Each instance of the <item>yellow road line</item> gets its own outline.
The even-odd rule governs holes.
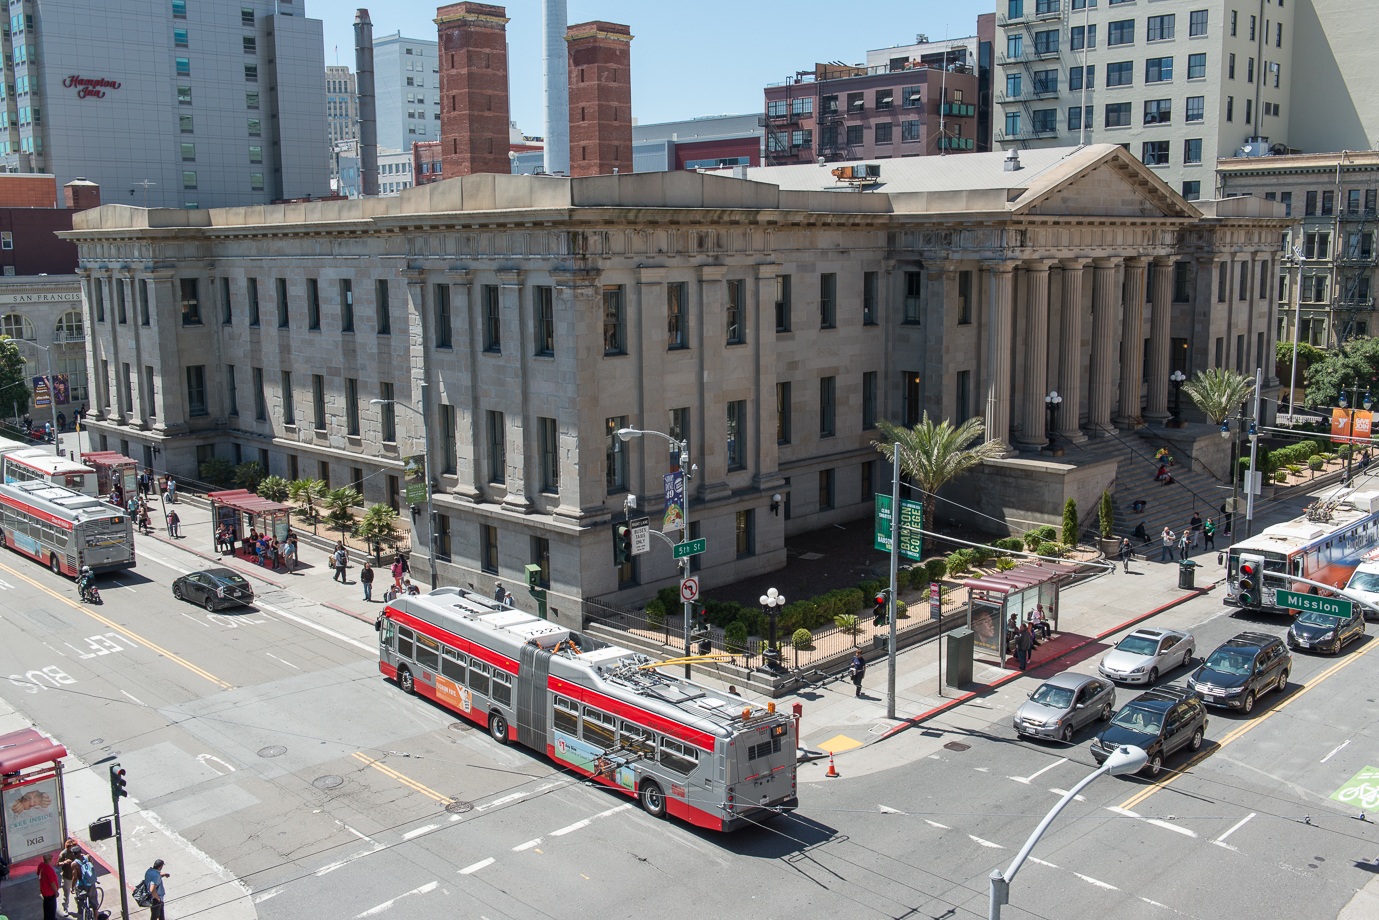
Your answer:
[[[396,780],[408,787],[441,803],[449,803],[453,797],[441,794],[372,758],[360,752],[355,752],[352,757]]]
[[[1143,789],[1120,805],[1120,809],[1131,809],[1161,789],[1167,786],[1217,751],[1241,737],[1301,697],[1328,678],[1370,652],[1379,647],[1379,639],[1368,643],[1361,649],[1331,666],[1281,702],[1255,718],[1240,725],[1223,737],[1216,745],[1198,754],[1181,769]]]
[[[234,685],[220,679],[208,672],[124,626],[97,613],[86,606],[76,602],[4,564],[0,564],[0,568],[72,608],[85,614],[151,649],[205,679],[225,689],[233,689]]]

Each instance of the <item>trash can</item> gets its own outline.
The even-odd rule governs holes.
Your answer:
[[[1181,589],[1195,589],[1195,573],[1194,571],[1198,564],[1189,560],[1184,560],[1179,562],[1180,569],[1178,587]]]
[[[946,633],[944,639],[946,643],[945,682],[947,686],[956,688],[971,683],[973,675],[974,633],[970,628],[963,627]]]

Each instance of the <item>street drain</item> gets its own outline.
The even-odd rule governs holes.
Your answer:
[[[331,789],[342,785],[344,781],[343,777],[338,775],[325,775],[314,779],[312,785],[319,789]]]
[[[466,722],[458,721],[449,724],[448,728],[458,732],[467,732],[471,730],[473,726]]]
[[[279,745],[272,745],[261,749],[257,752],[259,757],[271,758],[280,756],[286,752],[286,747]]]
[[[467,813],[473,810],[474,806],[472,802],[453,799],[445,805],[445,809],[448,813],[455,814],[460,814]]]
[[[957,741],[947,743],[943,747],[946,749],[958,752],[969,750],[971,746],[969,744]]]

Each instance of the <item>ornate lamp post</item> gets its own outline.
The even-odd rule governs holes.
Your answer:
[[[1183,374],[1181,370],[1175,370],[1169,379],[1173,383],[1175,390],[1175,397],[1172,423],[1170,427],[1179,428],[1183,427],[1183,423],[1181,419],[1181,388],[1183,384],[1188,378]]]
[[[763,657],[768,668],[773,671],[777,671],[781,669],[780,659],[781,655],[777,640],[777,619],[779,610],[786,602],[786,598],[774,588],[770,588],[766,593],[759,597],[759,602],[764,609],[769,619],[768,648]]]
[[[1052,391],[1045,397],[1046,409],[1048,414],[1047,431],[1049,439],[1047,449],[1051,454],[1055,449],[1057,437],[1056,421],[1063,399],[1056,391]]]

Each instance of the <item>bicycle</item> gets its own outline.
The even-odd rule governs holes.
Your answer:
[[[100,917],[103,900],[103,889],[98,883],[88,889],[84,887],[78,888],[76,892],[77,912],[76,916],[81,920],[96,920]],[[91,894],[94,894],[94,906],[89,904]]]

